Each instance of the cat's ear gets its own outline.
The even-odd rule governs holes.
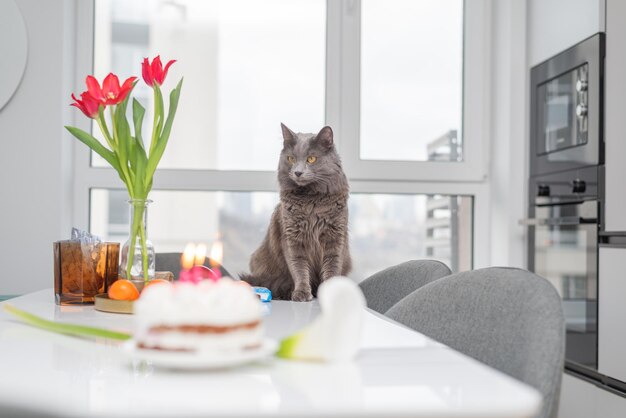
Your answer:
[[[333,139],[333,129],[329,126],[324,126],[317,135],[315,141],[321,146],[326,149],[332,148],[334,140]]]
[[[295,142],[296,140],[296,134],[292,131],[285,125],[281,123],[282,134],[283,136],[284,142]]]

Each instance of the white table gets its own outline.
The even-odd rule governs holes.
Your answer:
[[[537,391],[422,335],[398,325],[372,312],[367,311],[362,340],[362,350],[356,361],[348,364],[317,364],[273,359],[230,370],[183,373],[156,369],[143,361],[129,365],[117,343],[87,340],[54,334],[25,325],[0,310],[0,417],[7,407],[24,407],[54,415],[107,417],[118,416],[147,417],[182,416],[379,417],[473,417],[525,418],[534,416],[540,405],[540,396]],[[43,290],[4,302],[46,318],[128,331],[132,330],[132,315],[112,314],[95,311],[92,306],[76,307],[55,306],[52,290]],[[310,322],[320,312],[317,303],[298,303],[274,301],[266,321],[268,336],[280,339]]]

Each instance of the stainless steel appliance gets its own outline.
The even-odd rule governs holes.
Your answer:
[[[603,225],[604,190],[603,91],[604,49],[604,34],[599,33],[531,69],[529,215],[525,222],[528,226],[528,268],[552,282],[562,299],[566,323],[566,370],[597,379],[598,351],[598,250],[599,234]]]
[[[531,107],[530,111],[531,133],[530,149],[531,155],[531,175],[545,174],[588,166],[602,164],[604,151],[602,125],[604,48],[604,34],[600,33],[531,69]]]
[[[601,187],[604,171],[603,166],[597,166],[532,177],[530,181],[530,199],[529,218],[524,221],[529,227],[529,251],[528,266],[530,270],[549,280],[555,287],[562,299],[566,323],[566,367],[597,369],[598,234],[601,223],[602,192]]]

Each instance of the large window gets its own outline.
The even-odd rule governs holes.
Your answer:
[[[284,122],[295,130],[305,132],[319,130],[324,123],[325,79],[326,6],[323,0],[201,0],[179,1],[146,0],[142,1],[97,0],[94,63],[95,73],[102,77],[110,71],[126,76],[136,74],[143,57],[160,54],[164,60],[177,59],[163,89],[168,91],[184,75],[184,94],[172,133],[173,138],[161,163],[160,168],[238,170],[274,170],[281,147],[280,123]],[[152,109],[148,88],[142,82],[137,86],[148,111]],[[97,166],[106,165],[103,161],[95,160]],[[152,121],[149,113],[145,120]]]
[[[101,78],[111,70],[124,77],[137,72],[143,57],[160,54],[164,60],[178,59],[167,80],[172,83],[184,75],[185,83],[172,137],[155,179],[148,231],[158,251],[182,251],[186,242],[224,241],[224,265],[235,273],[246,271],[250,254],[261,242],[278,197],[274,172],[281,147],[280,121],[299,132],[315,132],[330,123],[351,184],[350,227],[355,279],[359,280],[378,270],[409,259],[429,258],[441,260],[456,270],[467,270],[484,252],[473,231],[486,221],[482,124],[486,90],[481,69],[488,57],[482,49],[488,32],[485,1],[373,0],[147,0],[141,1],[99,0],[79,3],[79,19],[83,18],[79,30],[93,35],[93,42],[79,43],[78,75],[92,72]],[[75,222],[110,240],[125,241],[128,214],[125,194],[114,172],[78,144],[76,150]],[[139,83],[137,92],[149,111],[149,92]],[[467,72],[468,60],[476,64]]]
[[[459,161],[463,159],[461,130],[463,61],[463,0],[418,1],[412,0],[394,0],[391,4],[386,0],[363,0],[361,14],[361,49],[360,158],[368,160]]]

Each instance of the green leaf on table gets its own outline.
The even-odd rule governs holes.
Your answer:
[[[19,309],[9,304],[4,304],[4,310],[27,323],[33,326],[53,332],[82,337],[95,337],[125,341],[133,337],[130,334],[99,328],[73,324],[55,322],[47,320],[35,315]]]

